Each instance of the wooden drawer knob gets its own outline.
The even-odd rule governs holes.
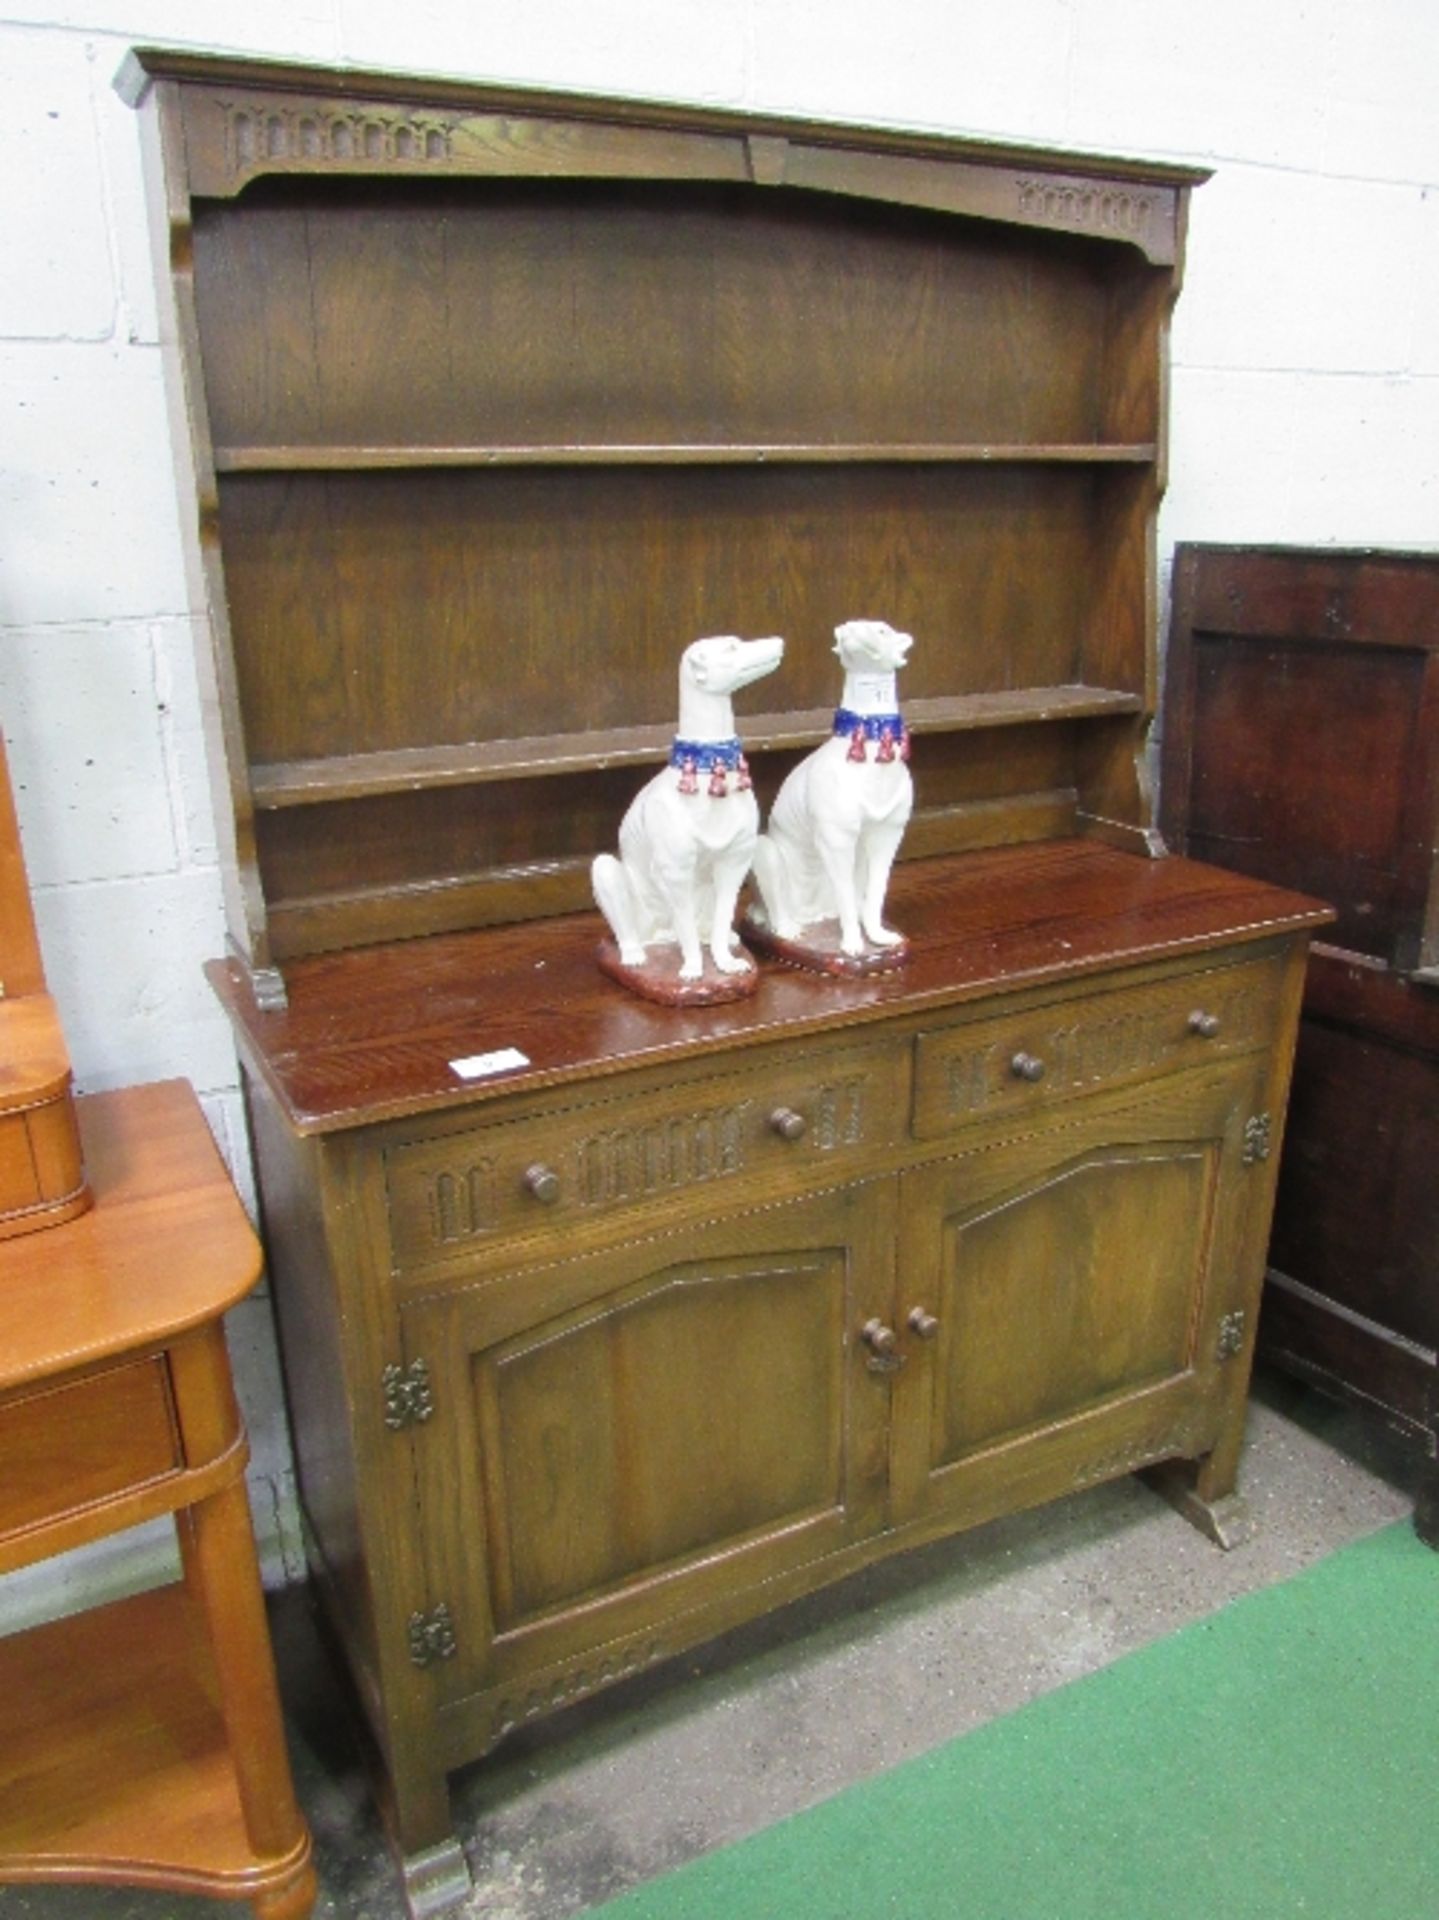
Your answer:
[[[1188,1030],[1200,1038],[1211,1039],[1216,1037],[1220,1028],[1220,1021],[1218,1015],[1202,1010],[1195,1010],[1188,1016]]]
[[[523,1184],[536,1200],[546,1205],[554,1204],[560,1198],[561,1184],[558,1174],[550,1167],[542,1163],[535,1163],[527,1168],[523,1176]]]
[[[866,1322],[861,1331],[861,1338],[873,1353],[881,1357],[891,1355],[897,1343],[897,1336],[894,1330],[876,1317]]]
[[[1044,1078],[1045,1066],[1042,1060],[1024,1051],[1020,1051],[1013,1056],[1011,1063],[1011,1071],[1016,1078],[1035,1084]]]
[[[807,1121],[804,1115],[790,1108],[782,1106],[776,1108],[769,1116],[769,1126],[786,1141],[797,1141],[807,1132]]]

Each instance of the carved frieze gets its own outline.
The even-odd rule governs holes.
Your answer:
[[[1113,183],[1089,183],[1056,176],[1017,177],[1016,181],[1017,211],[1023,219],[1078,232],[1093,232],[1147,246],[1163,215],[1163,205],[1154,193]]]
[[[1187,1058],[1199,1064],[1194,1021],[1176,1017],[1171,1004],[1129,1005],[1107,1014],[1090,1007],[1073,1019],[1039,1014],[1024,1029],[1024,1054],[1016,1055],[1014,1031],[1009,1025],[997,1038],[988,1026],[973,1047],[953,1052],[945,1062],[948,1113],[952,1120],[980,1115],[1015,1088],[1017,1078],[1046,1090],[1050,1095],[1088,1092],[1171,1067]],[[1204,1022],[1230,1046],[1259,1044],[1272,998],[1267,988],[1250,980],[1229,985],[1210,983],[1204,989],[1216,1009]],[[1018,1074],[1016,1059],[1034,1062],[1040,1070]]]
[[[224,148],[230,171],[238,180],[272,168],[327,162],[372,167],[422,167],[451,160],[455,121],[450,117],[410,114],[379,106],[337,111],[333,105],[226,101],[219,103],[224,125]]]
[[[437,1172],[428,1192],[432,1237],[437,1244],[464,1241],[480,1233],[493,1230],[499,1223],[496,1188],[496,1169],[493,1159],[485,1158],[455,1169]]]
[[[662,1641],[647,1638],[599,1655],[584,1665],[528,1689],[525,1693],[502,1698],[495,1709],[496,1733],[501,1737],[520,1723],[558,1709],[584,1697],[613,1682],[631,1676],[667,1657],[668,1650]]]
[[[872,1128],[875,1094],[864,1073],[850,1073],[795,1091],[804,1122],[791,1142],[774,1129],[772,1101],[756,1097],[729,1098],[630,1124],[619,1124],[609,1106],[596,1109],[595,1124],[582,1128],[558,1115],[553,1128],[527,1129],[522,1139],[488,1134],[483,1154],[468,1137],[450,1162],[425,1166],[417,1182],[400,1174],[400,1190],[414,1193],[422,1208],[422,1233],[434,1253],[574,1209],[592,1211],[659,1200],[746,1173],[762,1161],[800,1152],[839,1153],[863,1147]],[[543,1161],[545,1211],[536,1210],[522,1189],[535,1190],[535,1155]]]
[[[899,151],[857,154],[841,143],[813,141],[747,127],[617,126],[513,104],[494,112],[462,103],[422,106],[396,98],[344,99],[294,89],[198,89],[185,99],[190,190],[199,196],[230,197],[266,173],[510,175],[714,180],[817,189],[1131,243],[1154,262],[1171,262],[1178,246],[1175,192],[1081,173],[1022,171],[1003,165]]]

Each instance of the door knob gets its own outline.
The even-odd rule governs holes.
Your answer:
[[[909,1313],[907,1322],[912,1331],[922,1340],[932,1340],[939,1330],[939,1319],[921,1306],[916,1305]]]
[[[560,1197],[561,1184],[559,1176],[553,1169],[543,1163],[535,1163],[527,1168],[523,1176],[523,1184],[536,1200],[546,1205],[554,1204]]]
[[[897,1343],[897,1336],[894,1329],[883,1323],[877,1316],[867,1321],[861,1330],[861,1337],[873,1353],[883,1356],[892,1353]]]
[[[904,1356],[896,1351],[898,1339],[896,1331],[876,1316],[868,1320],[860,1330],[860,1339],[869,1350],[865,1363],[871,1372],[888,1373],[897,1371],[904,1363]]]

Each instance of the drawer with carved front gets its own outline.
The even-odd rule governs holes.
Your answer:
[[[745,1178],[784,1181],[787,1170],[813,1180],[846,1176],[871,1152],[905,1137],[908,1049],[894,1044],[816,1048],[780,1061],[758,1060],[750,1069],[678,1084],[671,1081],[628,1095],[556,1103],[539,1114],[394,1146],[385,1157],[393,1258],[398,1271],[475,1252],[513,1235],[529,1235],[562,1223],[572,1228],[621,1208],[681,1203],[713,1193],[715,1206],[729,1205],[724,1190]]]
[[[1282,955],[1255,961],[1197,971],[1131,988],[1071,993],[1067,998],[996,1017],[970,1020],[917,1036],[912,1130],[919,1139],[934,1138],[976,1122],[995,1120],[1082,1095],[1104,1091],[1205,1063],[1215,1057],[1270,1044],[1285,973]]]

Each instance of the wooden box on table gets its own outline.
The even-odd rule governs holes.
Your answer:
[[[196,573],[210,618],[233,953],[212,969],[244,1059],[313,1564],[374,1731],[414,1912],[439,1912],[465,1891],[445,1780],[514,1726],[894,1550],[1143,1465],[1220,1538],[1241,1526],[1233,1483],[1306,936],[1325,911],[1298,894],[1161,855],[1142,765],[1154,694],[1154,516],[1164,477],[1164,358],[1193,171],[712,112],[143,53],[123,82],[145,112]],[[902,971],[853,981],[769,969],[746,1002],[684,1011],[642,1003],[599,974],[587,869],[673,736],[678,652],[703,633],[784,634],[786,661],[739,719],[761,801],[831,726],[838,622],[880,616],[917,636],[902,688],[917,799],[891,912],[913,949]]]
[[[35,1231],[74,1217],[91,1204],[74,1110],[69,1057],[57,1009],[46,988],[3,741],[0,736],[0,1239]]]

